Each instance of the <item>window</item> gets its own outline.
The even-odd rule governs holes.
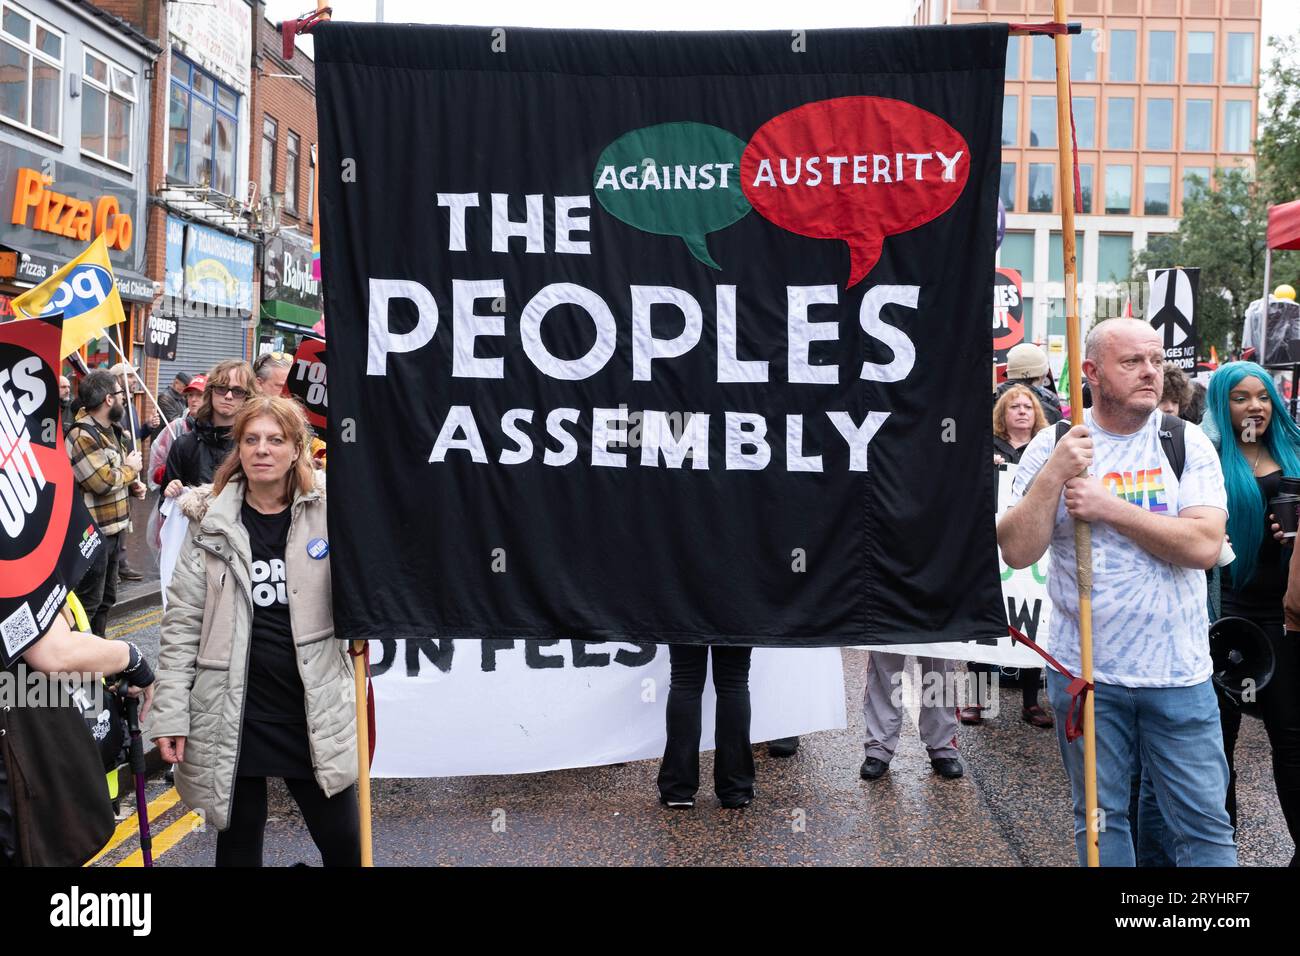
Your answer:
[[[300,169],[300,137],[291,131],[287,135],[286,152],[285,189],[285,209],[291,215],[297,216],[299,208],[298,198]]]
[[[1046,147],[1055,146],[1057,142],[1056,119],[1056,98],[1048,96],[1032,96],[1031,101],[1030,130],[1029,145],[1033,147]]]
[[[1131,165],[1107,165],[1105,172],[1105,214],[1127,214],[1131,212],[1132,171]]]
[[[1099,238],[1098,251],[1098,267],[1097,278],[1099,282],[1128,282],[1131,270],[1130,263],[1132,252],[1132,236],[1128,234],[1101,234]]]
[[[1171,31],[1151,31],[1148,36],[1148,82],[1157,83],[1171,83],[1175,81],[1175,33]]]
[[[1143,210],[1146,215],[1169,215],[1171,200],[1171,166],[1148,166],[1144,169],[1143,192]]]
[[[1054,231],[1049,234],[1048,263],[1048,282],[1060,282],[1064,280],[1064,270],[1062,240],[1062,232]],[[1080,276],[1084,273],[1083,258],[1084,245],[1082,232],[1076,232],[1075,243],[1076,269],[1076,276]]]
[[[228,196],[235,193],[237,166],[238,95],[186,61],[173,53],[168,126],[168,177],[177,181],[194,184],[206,182],[214,190]]]
[[[1017,164],[1003,162],[1001,166],[999,193],[1004,209],[1009,212],[1015,210],[1016,176]]]
[[[1075,82],[1093,82],[1098,79],[1096,58],[1097,38],[1099,31],[1085,29],[1079,34],[1070,37],[1070,79]]]
[[[1225,82],[1230,84],[1253,85],[1254,46],[1255,42],[1253,33],[1228,33]]]
[[[63,35],[10,3],[0,3],[0,117],[23,129],[56,139],[60,137],[63,99]]]
[[[1005,79],[1018,79],[1020,75],[1020,58],[1022,39],[1018,37],[1009,37],[1006,54]]]
[[[1002,145],[1007,146],[1016,145],[1018,137],[1018,95],[1005,95],[1004,100],[1002,122]]]
[[[1223,139],[1223,152],[1249,152],[1252,138],[1251,121],[1251,102],[1247,100],[1226,100],[1224,104]]]
[[[1078,149],[1095,149],[1096,101],[1094,97],[1088,97],[1074,97],[1073,102],[1074,120]]]
[[[1190,32],[1187,36],[1187,83],[1214,83],[1214,54],[1215,34],[1211,32]]]
[[[1026,281],[1033,277],[1034,244],[1034,234],[1030,232],[1013,232],[1007,231],[1000,252],[1000,266],[1017,270]]]
[[[269,116],[264,116],[261,150],[260,177],[260,190],[263,198],[270,196],[275,190],[275,166],[278,138],[278,123]]]
[[[1092,212],[1093,176],[1094,167],[1090,164],[1080,164],[1079,170],[1081,201],[1082,208],[1079,212],[1087,214]]]
[[[132,154],[132,122],[136,100],[136,75],[86,48],[84,52],[84,68],[82,90],[81,148],[84,153],[130,170]]]
[[[1134,99],[1130,97],[1108,97],[1107,102],[1107,136],[1106,147],[1112,149],[1132,149],[1134,141]]]
[[[1030,163],[1029,168],[1028,195],[1028,212],[1052,212],[1054,189],[1054,164],[1042,164]]]
[[[1183,168],[1183,194],[1184,202],[1190,199],[1198,198],[1208,192],[1210,183],[1210,168],[1203,166],[1188,166]]]
[[[1051,298],[1049,302],[1049,335],[1067,335],[1067,326],[1063,298]]]
[[[1065,282],[1065,251],[1061,247],[1061,233],[1049,233],[1048,238],[1048,282]],[[1076,277],[1083,275],[1083,233],[1074,233],[1074,273]]]
[[[1136,67],[1137,55],[1137,33],[1133,30],[1112,30],[1110,48],[1108,52],[1109,67],[1108,77],[1111,82],[1135,82],[1137,73]]]
[[[310,148],[309,159],[310,175],[309,194],[307,198],[306,213],[306,217],[309,222],[313,219],[315,210],[314,209],[316,198],[316,146],[314,143]]]
[[[1055,80],[1055,56],[1054,41],[1051,36],[1043,35],[1037,35],[1032,38],[1031,80]]]
[[[1185,102],[1184,147],[1185,151],[1206,152],[1212,150],[1212,100],[1190,99]]]
[[[1173,99],[1154,98],[1147,101],[1146,129],[1145,144],[1147,149],[1162,150],[1173,149]]]

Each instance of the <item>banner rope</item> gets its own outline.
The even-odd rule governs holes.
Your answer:
[[[1087,694],[1095,690],[1094,684],[1074,675],[1051,655],[1014,627],[1008,624],[1008,631],[1014,643],[1023,643],[1042,657],[1054,669],[1070,681],[1066,689],[1072,699],[1066,722],[1066,737],[1068,742],[1072,742],[1083,735],[1082,718]]]
[[[282,35],[282,51],[283,57],[286,61],[291,60],[294,53],[294,42],[297,34],[310,32],[313,27],[319,23],[329,20],[332,14],[332,8],[327,6],[296,18],[284,21],[280,25],[280,31]]]

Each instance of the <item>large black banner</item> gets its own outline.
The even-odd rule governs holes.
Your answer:
[[[98,530],[91,521],[71,469],[60,424],[58,373],[63,317],[57,314],[53,319],[39,318],[0,324],[0,666],[8,666],[45,633],[102,544]]]
[[[989,352],[1006,26],[756,33],[636,33],[327,24],[316,31],[323,274],[330,337],[329,514],[336,631],[340,637],[569,637],[776,645],[888,643],[1004,635],[995,541]]]

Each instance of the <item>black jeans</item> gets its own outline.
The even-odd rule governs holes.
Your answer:
[[[74,590],[89,620],[91,633],[105,638],[109,613],[117,600],[118,568],[122,534],[102,535],[102,547]]]
[[[1272,680],[1258,693],[1257,714],[1262,717],[1271,747],[1274,780],[1277,794],[1293,843],[1300,849],[1300,633],[1283,631],[1279,622],[1257,621],[1267,634],[1275,656],[1276,665]],[[1233,826],[1237,827],[1236,778],[1234,752],[1242,718],[1242,710],[1220,692],[1219,699],[1224,748],[1230,772],[1226,804]]]
[[[752,649],[747,647],[712,647],[689,645],[670,645],[671,681],[666,711],[667,741],[658,779],[661,797],[671,800],[693,799],[699,787],[699,752],[701,733],[701,702],[710,650],[712,654],[714,686],[717,694],[714,783],[717,796],[727,802],[752,798],[755,772],[749,735],[751,714],[748,677]]]
[[[298,806],[326,867],[360,867],[359,811],[355,784],[332,797],[326,797],[314,779],[286,779],[285,783]],[[219,867],[262,867],[264,830],[267,818],[267,777],[236,777],[231,818],[228,829],[218,833],[215,865]]]
[[[1037,706],[1039,702],[1039,692],[1042,682],[1042,668],[1021,668],[1020,675],[1022,694],[1022,705],[1026,708]]]
[[[5,760],[0,753],[0,868],[16,866],[18,862],[17,826],[10,791],[10,784]]]

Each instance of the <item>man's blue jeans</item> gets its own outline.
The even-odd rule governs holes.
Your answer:
[[[1103,866],[1135,866],[1135,858],[1129,818],[1132,782],[1138,758],[1149,779],[1167,830],[1165,838],[1179,866],[1235,866],[1237,861],[1233,832],[1225,807],[1228,773],[1215,695],[1210,680],[1191,687],[1133,688],[1097,683],[1095,693],[1098,804],[1104,815],[1100,822],[1100,861]],[[1058,740],[1071,786],[1075,821],[1075,841],[1080,865],[1085,865],[1087,834],[1083,769],[1083,739],[1066,743],[1065,730],[1070,699],[1065,678],[1054,671],[1048,671],[1048,697],[1055,712]]]

